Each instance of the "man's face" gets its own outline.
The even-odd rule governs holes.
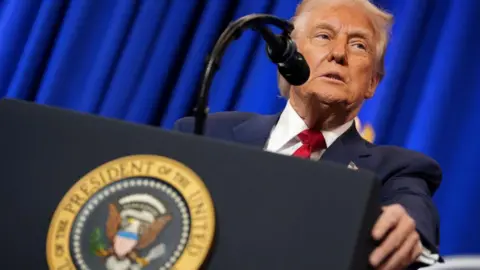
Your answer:
[[[312,9],[306,17],[303,30],[299,31],[295,39],[299,50],[304,56],[311,69],[310,79],[303,85],[298,87],[293,87],[294,94],[305,100],[320,102],[324,104],[334,104],[351,107],[359,107],[364,100],[372,97],[379,80],[375,68],[376,37],[371,22],[361,8],[351,5],[333,5],[331,6],[320,6]]]

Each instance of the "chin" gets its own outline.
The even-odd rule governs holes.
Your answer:
[[[314,98],[316,102],[317,102],[329,105],[330,104],[338,104],[347,102],[348,98],[345,94],[337,91],[331,91],[325,90],[323,91],[317,91],[313,93],[312,98]]]
[[[304,89],[303,89],[307,94],[310,98],[314,98],[321,102],[326,103],[337,103],[344,102],[348,100],[348,90],[346,89],[346,85],[338,84],[334,84],[322,81],[318,81],[314,84],[310,85]]]

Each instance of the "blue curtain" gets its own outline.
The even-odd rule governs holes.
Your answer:
[[[269,13],[286,18],[292,15],[299,0],[144,0],[140,1],[122,0],[54,0],[34,1],[0,0],[0,97],[16,98],[169,129],[178,118],[191,114],[206,58],[220,34],[230,21],[250,13]],[[480,175],[475,164],[480,153],[476,132],[480,122],[480,49],[480,42],[474,33],[480,31],[480,1],[466,0],[377,0],[377,4],[395,14],[396,22],[386,60],[387,75],[379,87],[375,97],[367,102],[359,115],[364,126],[370,125],[375,133],[375,143],[399,145],[426,153],[440,162],[444,171],[444,182],[435,197],[441,216],[441,250],[443,255],[480,253]],[[212,86],[210,100],[211,111],[239,110],[266,114],[279,112],[286,102],[278,96],[275,67],[264,54],[264,43],[256,33],[247,32],[229,47]]]

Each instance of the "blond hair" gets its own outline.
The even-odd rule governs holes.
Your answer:
[[[385,54],[390,37],[390,32],[393,22],[393,15],[380,9],[368,0],[303,0],[297,7],[295,14],[291,20],[295,27],[295,29],[292,34],[292,38],[294,39],[303,31],[308,12],[314,8],[321,4],[358,4],[363,7],[370,19],[375,32],[378,37],[375,56],[377,60],[376,63],[376,73],[382,78],[385,73],[385,66],[384,64]],[[290,84],[278,73],[278,85],[280,89],[280,92],[284,97],[288,97],[290,88]]]

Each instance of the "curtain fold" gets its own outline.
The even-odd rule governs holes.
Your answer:
[[[245,31],[239,39],[232,42],[227,49],[220,65],[220,67],[212,84],[209,99],[210,111],[215,112],[231,110],[235,103],[239,94],[241,91],[248,73],[252,66],[253,59],[252,54],[255,54],[261,42],[261,38],[257,33],[250,31]],[[272,13],[273,2],[265,0],[258,0],[256,1],[241,1],[235,12],[234,21],[244,16],[255,13]]]
[[[231,21],[252,13],[269,13],[285,18],[292,17],[299,0],[144,0],[140,1],[120,0],[50,0],[38,1],[0,0],[0,97],[16,98],[169,129],[177,119],[191,114],[195,104],[207,57],[221,33]],[[396,16],[386,60],[386,76],[379,86],[374,97],[366,102],[359,116],[363,127],[369,126],[373,128],[376,143],[397,145],[428,154],[440,163],[444,172],[444,182],[434,198],[441,216],[441,251],[443,255],[480,253],[480,198],[480,174],[475,170],[480,147],[476,134],[480,121],[480,43],[476,34],[480,28],[480,1],[466,0],[378,0],[373,1]],[[226,51],[212,85],[209,98],[211,112],[234,110],[271,114],[282,110],[285,100],[279,96],[276,67],[265,54],[265,42],[254,31],[245,31],[239,39],[232,42]]]
[[[65,2],[57,1],[48,1],[42,3],[37,14],[22,53],[18,61],[18,63],[8,87],[3,88],[7,90],[6,96],[14,98],[29,99],[36,94],[31,90],[36,87],[41,79],[39,76],[46,60],[43,56],[48,53],[48,51],[56,34],[55,29],[62,15],[62,10],[65,6]],[[0,42],[3,47],[3,42]],[[17,45],[21,44],[19,41]],[[1,92],[2,87],[0,87]]]
[[[22,58],[22,54],[25,44],[29,38],[32,26],[36,18],[40,2],[18,1],[8,1],[2,5],[0,21],[0,63],[2,67],[0,70],[0,95],[5,95],[12,78],[14,75],[18,61]]]
[[[147,64],[148,60],[151,56],[151,52],[156,36],[161,28],[162,18],[166,9],[167,1],[149,0],[137,2],[140,6],[133,25],[126,40],[126,43],[118,60],[118,64],[104,98],[99,114],[108,117],[125,118],[131,100],[135,95],[138,83]]]
[[[204,69],[207,56],[214,45],[216,40],[220,35],[227,23],[231,18],[228,16],[231,9],[234,8],[233,1],[215,0],[208,0],[200,17],[200,23],[193,34],[193,38],[191,41],[191,45],[186,55],[187,61],[184,63],[175,85],[172,90],[169,102],[166,106],[166,110],[161,122],[161,126],[165,128],[171,128],[176,120],[181,117],[190,112],[192,103],[195,99],[192,97],[198,92],[200,85],[200,80]]]

